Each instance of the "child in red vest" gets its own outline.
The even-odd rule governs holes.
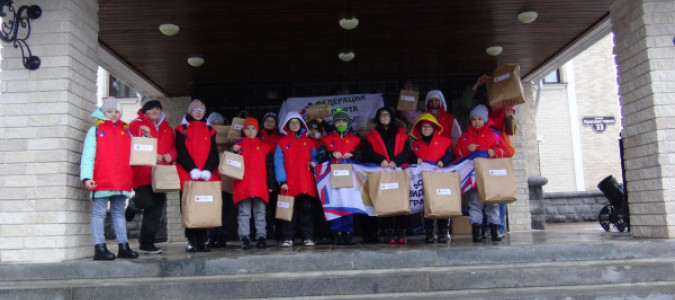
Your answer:
[[[100,108],[96,109],[91,116],[96,119],[96,126],[89,129],[84,141],[81,159],[80,172],[80,179],[91,193],[92,206],[91,225],[94,242],[94,260],[113,260],[117,257],[122,258],[138,258],[138,253],[131,250],[128,244],[126,226],[124,215],[126,200],[130,195],[133,185],[133,178],[132,169],[129,164],[131,144],[131,136],[127,128],[127,124],[121,121],[121,108],[116,99],[112,98],[105,101]],[[104,224],[108,203],[110,203],[110,212],[118,245],[118,255],[116,256],[107,250],[104,232]]]
[[[250,229],[251,214],[253,214],[256,232],[255,241],[256,248],[266,248],[266,205],[269,200],[268,193],[273,189],[269,186],[276,184],[270,181],[271,176],[268,176],[268,167],[273,165],[273,154],[270,146],[266,144],[257,136],[259,129],[259,124],[256,118],[248,118],[244,120],[243,127],[244,137],[236,142],[233,148],[233,152],[243,155],[244,165],[244,176],[242,180],[233,180],[233,198],[235,205],[238,205],[238,234],[241,241],[241,249],[247,249],[251,248]],[[264,178],[268,180],[261,180]]]
[[[293,243],[295,225],[299,220],[301,230],[304,236],[304,246],[314,246],[314,233],[312,217],[312,205],[318,205],[316,184],[314,178],[313,169],[316,165],[316,151],[314,141],[306,136],[308,129],[300,114],[296,112],[289,112],[286,117],[280,130],[285,136],[279,140],[274,154],[275,174],[282,192],[295,197],[294,210],[292,222],[282,222],[282,247],[291,247]]]
[[[418,165],[424,162],[435,164],[441,167],[450,163],[454,160],[454,156],[451,145],[453,140],[441,135],[444,129],[432,114],[428,113],[423,113],[414,125],[411,134],[415,140],[412,145],[412,149],[416,156]],[[438,243],[446,243],[448,240],[449,219],[437,219],[438,233]],[[435,243],[436,239],[433,232],[435,219],[424,219],[425,237],[425,243]]]
[[[500,133],[496,130],[490,127],[488,123],[488,109],[485,105],[481,104],[475,107],[470,113],[470,125],[465,133],[462,134],[456,146],[455,151],[456,156],[460,157],[464,157],[475,151],[482,151],[488,158],[503,157],[510,155],[509,151],[506,149],[500,139]],[[482,237],[480,233],[480,227],[483,222],[484,214],[487,215],[489,225],[491,232],[492,241],[502,241],[498,234],[497,227],[500,222],[499,215],[499,206],[495,204],[485,205],[479,202],[477,190],[474,188],[465,193],[464,197],[469,198],[469,206],[470,222],[472,226],[472,234],[474,243],[482,241]]]
[[[351,120],[348,114],[340,109],[337,109],[333,116],[333,123],[334,129],[333,133],[322,138],[322,142],[332,163],[335,164],[344,159],[352,159],[355,151],[360,142],[360,138],[351,132]],[[334,235],[335,244],[340,245],[349,245],[353,244],[353,240],[352,235],[354,231],[353,226],[354,214],[349,214],[331,221],[331,229]]]

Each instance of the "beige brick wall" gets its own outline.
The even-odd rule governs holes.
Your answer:
[[[40,69],[33,71],[26,70],[21,63],[20,50],[10,47],[3,47],[0,79],[0,141],[0,213],[0,261],[56,261],[92,255],[90,227],[90,202],[87,194],[79,180],[79,158],[85,131],[92,124],[89,115],[95,106],[96,62],[98,22],[98,2],[89,0],[33,0],[29,1],[15,1],[15,7],[28,4],[38,4],[43,10],[42,17],[32,22],[32,34],[28,42],[34,55],[39,56],[42,62]]]
[[[673,45],[673,29],[675,25],[675,3],[671,0],[617,0],[610,6],[610,13],[615,40],[615,60],[619,67],[619,79],[624,131],[626,182],[631,213],[631,231],[633,236],[660,237],[675,237],[675,209],[674,175],[675,153],[671,142],[675,136],[672,119],[675,108],[675,49]]]
[[[180,201],[178,192],[174,192],[167,195],[167,237],[169,242],[181,242],[186,241],[180,213]],[[167,116],[167,120],[172,127],[179,125],[183,117],[187,113],[187,108],[191,100],[191,97],[175,97],[166,101],[162,101],[163,110]]]

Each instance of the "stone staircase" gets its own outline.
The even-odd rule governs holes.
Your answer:
[[[318,247],[312,250],[302,247],[291,249],[272,248],[244,253],[237,249],[228,248],[221,252],[174,259],[164,258],[99,262],[86,260],[37,264],[0,264],[0,299],[231,299],[254,298],[337,299],[612,299],[675,299],[675,240],[630,240],[585,242],[574,244],[517,244],[494,246],[488,243],[479,245],[453,240],[451,245],[411,245],[407,247],[357,246],[350,248]]]

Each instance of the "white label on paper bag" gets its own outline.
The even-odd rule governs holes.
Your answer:
[[[290,208],[290,204],[286,202],[283,202],[279,201],[278,203],[277,201],[277,206],[283,208],[289,209]]]
[[[507,73],[496,77],[494,77],[494,81],[495,83],[501,81],[502,81],[509,78],[512,75],[509,73]]]
[[[235,130],[241,130],[243,128],[243,124],[235,124],[234,127]]]
[[[134,144],[133,147],[134,150],[137,151],[151,152],[155,151],[153,146],[152,145]]]
[[[226,163],[229,165],[233,166],[237,168],[241,168],[241,164],[240,162],[228,159],[227,158]]]
[[[412,96],[402,95],[400,96],[400,100],[407,101],[415,101],[415,97]]]
[[[437,195],[450,195],[452,194],[451,189],[437,189],[436,191]]]
[[[350,174],[349,170],[334,170],[333,172],[333,176],[349,176]]]
[[[493,169],[489,170],[489,175],[494,176],[503,176],[507,175],[507,170],[503,169],[501,169],[491,170]]]
[[[398,181],[393,183],[381,183],[380,185],[380,189],[383,190],[394,189],[398,189],[399,187]]]
[[[211,195],[196,195],[195,198],[195,202],[213,202],[213,196]]]

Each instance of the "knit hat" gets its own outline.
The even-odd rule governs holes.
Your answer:
[[[427,99],[439,99],[439,100],[443,98],[442,93],[438,90],[433,90],[429,92],[427,96]]]
[[[269,112],[265,113],[262,119],[262,122],[265,122],[266,119],[271,117],[272,118],[274,119],[276,124],[278,124],[279,123],[277,114],[273,112]]]
[[[333,122],[334,126],[335,124],[338,120],[343,120],[347,122],[346,126],[336,127],[337,131],[341,133],[345,132],[350,126],[351,120],[348,114],[341,109],[338,108],[334,113],[333,116]]]
[[[249,126],[253,126],[257,129],[255,130],[259,130],[259,123],[257,119],[252,117],[248,117],[250,118],[246,118],[243,123],[243,127],[244,129]]]
[[[147,110],[158,107],[161,111],[163,109],[161,104],[159,100],[155,99],[145,102],[141,109],[141,110],[144,114]]]
[[[188,114],[194,109],[198,109],[200,108],[205,110],[205,105],[202,101],[198,99],[194,99],[189,105],[188,110]]]
[[[219,121],[225,124],[225,122],[224,118],[220,113],[216,112],[211,112],[213,113],[210,113],[206,120],[207,125],[212,125],[212,122],[215,121]]]
[[[115,97],[108,97],[103,103],[100,108],[103,113],[104,111],[104,113],[109,110],[114,109],[121,113],[123,112],[119,103]]]
[[[472,118],[473,116],[477,116],[481,118],[484,122],[487,122],[488,120],[488,110],[486,106],[482,104],[480,104],[478,105],[472,109],[469,115],[469,118]]]

